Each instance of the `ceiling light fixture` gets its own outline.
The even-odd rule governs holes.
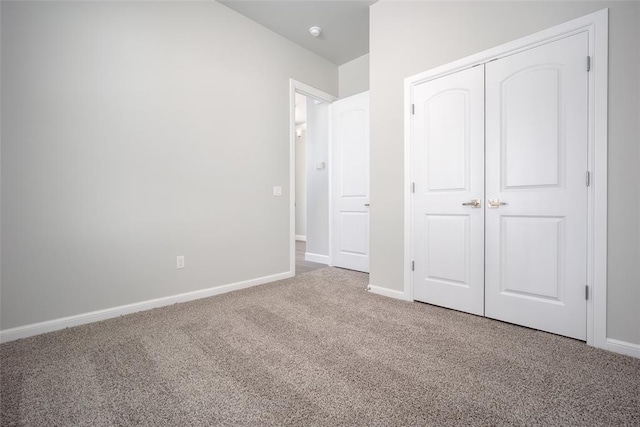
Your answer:
[[[312,26],[309,30],[310,34],[314,37],[318,37],[321,33],[321,28],[317,26]]]

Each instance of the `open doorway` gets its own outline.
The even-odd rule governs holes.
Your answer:
[[[328,146],[328,115],[326,111],[329,106],[321,101],[300,93],[295,93],[295,100],[295,192],[295,275],[325,267],[329,264],[328,255],[328,179],[327,168]]]
[[[291,234],[291,271],[300,274],[330,265],[330,182],[329,178],[330,132],[330,105],[336,98],[303,84],[292,80],[291,85],[291,143],[290,147],[291,169],[290,183],[291,187]]]
[[[295,127],[294,131],[295,135],[295,271],[296,275],[302,273],[312,271],[324,267],[324,264],[317,263],[306,260],[307,246],[307,194],[308,192],[307,183],[307,104],[308,100],[306,96],[300,93],[295,93]]]

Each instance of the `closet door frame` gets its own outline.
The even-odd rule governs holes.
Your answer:
[[[407,78],[404,83],[404,135],[404,168],[405,172],[404,211],[404,299],[413,301],[412,263],[413,259],[412,201],[413,173],[412,167],[413,125],[412,105],[414,87],[420,84],[450,74],[569,36],[584,32],[588,33],[590,63],[588,112],[588,165],[590,176],[590,184],[588,188],[587,284],[590,294],[587,301],[587,344],[592,346],[630,355],[631,350],[606,337],[607,297],[607,154],[608,42],[608,8],[599,11],[456,61]]]

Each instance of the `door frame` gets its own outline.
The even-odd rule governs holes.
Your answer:
[[[590,291],[587,307],[586,329],[588,345],[632,355],[636,350],[606,338],[607,296],[607,178],[608,114],[608,8],[590,14],[533,34],[407,78],[404,83],[404,168],[405,172],[404,211],[404,299],[413,301],[413,286],[411,264],[413,257],[412,214],[412,191],[413,173],[411,165],[412,151],[412,115],[413,93],[414,87],[422,83],[506,56],[582,32],[588,33],[591,62],[588,84],[589,97],[588,102],[588,168],[591,179],[588,195],[587,282]]]
[[[296,188],[295,184],[296,162],[296,155],[295,146],[296,142],[295,131],[295,94],[298,93],[313,98],[318,99],[331,104],[337,100],[338,98],[304,83],[291,78],[289,82],[289,171],[289,248],[290,262],[289,273],[291,277],[295,276],[295,200]],[[329,210],[327,213],[329,220],[329,243],[328,253],[330,266],[332,264],[331,241],[331,236],[332,230],[330,218],[332,205],[331,204],[331,163],[328,162],[327,170],[329,180],[328,184]],[[329,110],[328,119],[328,133],[329,137],[328,146],[328,159],[331,155],[331,113]]]

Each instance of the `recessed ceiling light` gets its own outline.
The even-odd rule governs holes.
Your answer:
[[[321,33],[321,28],[317,26],[312,26],[309,30],[310,34],[314,37],[318,37]]]

